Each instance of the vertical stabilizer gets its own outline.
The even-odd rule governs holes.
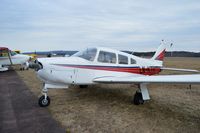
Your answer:
[[[152,58],[154,60],[163,61],[165,56],[166,49],[167,45],[165,44],[163,40],[162,40],[161,44],[158,48],[156,52]]]

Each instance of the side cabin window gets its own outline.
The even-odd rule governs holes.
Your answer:
[[[136,64],[136,60],[131,58],[131,64]]]
[[[118,60],[119,64],[128,64],[128,57],[123,55],[118,55]]]
[[[116,63],[116,54],[114,53],[102,51],[99,52],[98,62],[107,63]]]

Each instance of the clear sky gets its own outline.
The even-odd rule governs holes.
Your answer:
[[[53,50],[78,50],[92,46],[103,46],[122,50],[145,51],[150,51],[156,49],[162,39],[175,44],[172,50],[186,50],[200,52],[200,0],[0,0],[0,46],[6,46],[12,49],[18,49],[24,52],[38,50],[36,51]]]

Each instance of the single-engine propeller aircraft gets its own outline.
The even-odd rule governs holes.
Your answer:
[[[83,51],[81,51],[69,57],[43,58],[39,58],[34,62],[36,63],[29,66],[37,69],[37,75],[44,83],[42,91],[43,95],[39,99],[39,105],[44,108],[50,104],[50,99],[47,93],[48,89],[53,88],[67,88],[71,85],[90,85],[100,83],[107,83],[111,84],[118,83],[125,83],[138,84],[138,89],[135,94],[133,98],[133,103],[137,105],[142,104],[146,101],[150,99],[149,93],[147,88],[147,84],[152,83],[177,83],[200,84],[200,74],[176,75],[157,75],[163,70],[187,71],[190,72],[199,72],[196,70],[185,69],[167,68],[163,68],[163,61],[166,48],[167,44],[163,41],[152,58],[148,59],[143,58],[115,50],[101,47],[93,48],[89,48]]]
[[[30,59],[30,56],[21,54],[17,54],[16,52],[12,51],[5,47],[0,47],[0,71],[7,71],[9,68],[9,66],[16,65],[21,65],[23,69],[24,68],[27,68],[27,64]]]

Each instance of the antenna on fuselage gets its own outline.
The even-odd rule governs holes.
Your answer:
[[[172,42],[170,45],[170,48],[172,48],[174,44]],[[171,58],[173,55],[173,50],[171,50]]]
[[[134,53],[134,51],[132,51],[131,54],[132,56]]]

